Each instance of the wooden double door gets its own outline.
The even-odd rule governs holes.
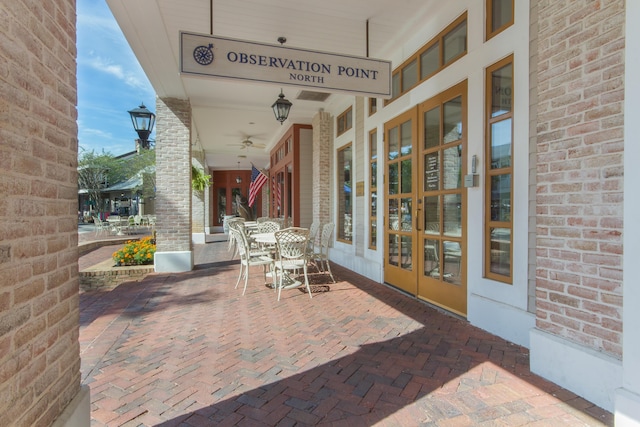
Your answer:
[[[466,189],[464,185],[467,134],[466,130],[467,86],[465,81],[408,111],[385,124],[385,159],[385,247],[384,278],[386,282],[409,293],[462,316],[466,316],[467,308],[466,257]]]

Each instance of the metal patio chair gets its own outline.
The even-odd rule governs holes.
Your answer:
[[[302,271],[304,283],[311,299],[312,295],[307,275],[308,253],[308,242],[309,230],[305,228],[293,227],[275,231],[276,249],[275,261],[273,265],[274,283],[277,289],[277,300],[280,300],[282,289],[288,289],[300,287],[304,284],[291,276],[292,273],[297,274]]]

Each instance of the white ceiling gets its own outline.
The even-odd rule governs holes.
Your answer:
[[[294,87],[283,88],[285,95],[293,104],[289,118],[282,126],[276,121],[271,108],[280,91],[280,86],[187,76],[179,74],[179,31],[186,31],[257,42],[278,44],[277,37],[286,36],[286,46],[358,56],[367,56],[367,19],[369,57],[395,61],[392,66],[397,66],[398,59],[389,56],[398,53],[399,42],[407,40],[412,32],[431,17],[440,0],[141,0],[106,0],[112,12],[159,97],[172,97],[190,100],[195,127],[193,134],[195,149],[204,149],[208,165],[214,169],[248,169],[252,163],[260,167],[268,166],[269,150],[292,123],[310,123],[317,111],[345,95],[332,95],[324,103],[296,99],[301,90]],[[263,148],[243,148],[241,141],[248,137]]]

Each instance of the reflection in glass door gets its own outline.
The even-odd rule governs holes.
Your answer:
[[[419,159],[421,172],[420,176],[418,202],[418,220],[422,225],[418,231],[419,263],[421,267],[418,276],[418,296],[463,316],[466,315],[466,250],[464,225],[466,221],[466,194],[463,183],[464,169],[464,155],[466,144],[466,81],[421,104],[419,113],[421,134],[420,138]]]

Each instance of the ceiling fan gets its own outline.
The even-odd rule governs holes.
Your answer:
[[[251,148],[264,149],[266,146],[263,144],[257,144],[252,141],[250,135],[243,140],[239,143],[233,144],[229,144],[227,145],[234,146],[239,146],[243,149],[249,150],[247,149]]]

